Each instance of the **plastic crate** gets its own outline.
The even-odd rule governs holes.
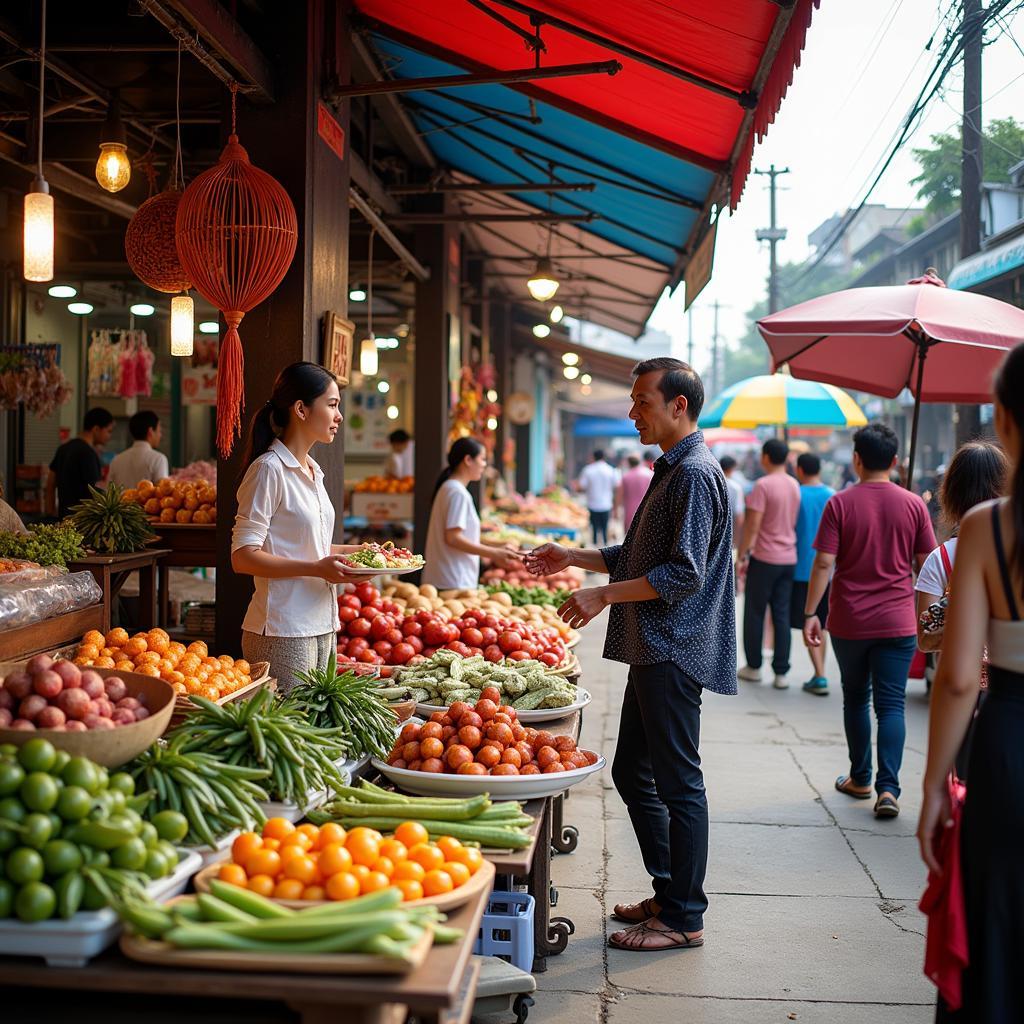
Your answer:
[[[534,955],[534,922],[535,902],[533,897],[526,893],[494,891],[482,919],[479,935],[473,950],[475,954],[497,957],[524,971],[532,971]]]

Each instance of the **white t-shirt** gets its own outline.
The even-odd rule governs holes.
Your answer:
[[[938,598],[943,595],[948,584],[947,575],[942,560],[940,549],[936,548],[928,556],[920,571],[915,586],[915,590]],[[957,541],[955,537],[945,542],[946,552],[949,558],[950,563],[954,564]]]
[[[124,488],[135,488],[140,481],[147,479],[154,482],[169,476],[169,465],[167,457],[143,440],[136,440],[131,447],[120,453],[112,460],[109,471],[108,482],[116,484]]]
[[[727,476],[725,480],[727,487],[731,512],[734,517],[745,513],[745,500],[743,486],[732,476]]]
[[[414,442],[410,440],[402,452],[392,451],[387,458],[386,471],[389,476],[396,478],[414,477]]]
[[[422,582],[431,584],[440,589],[467,589],[479,586],[480,564],[479,556],[455,549],[448,544],[445,535],[447,529],[460,528],[467,540],[478,544],[480,540],[480,520],[471,495],[463,483],[450,479],[443,483],[436,496],[431,511],[424,554],[425,564],[422,575]]]
[[[614,501],[614,494],[619,478],[617,471],[603,459],[589,464],[582,470],[578,481],[585,494],[588,511],[605,512],[612,509]]]

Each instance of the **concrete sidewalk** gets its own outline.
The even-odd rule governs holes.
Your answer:
[[[855,801],[833,790],[834,779],[848,770],[837,669],[830,660],[831,695],[823,698],[801,693],[800,683],[812,674],[806,653],[796,637],[790,690],[740,682],[739,697],[705,694],[701,745],[712,821],[707,889],[706,944],[702,949],[662,953],[631,953],[607,948],[606,936],[620,926],[608,920],[613,904],[651,895],[626,810],[612,787],[609,772],[574,790],[566,805],[566,823],[579,826],[581,842],[573,854],[554,857],[553,874],[560,896],[555,914],[571,917],[577,928],[566,949],[538,979],[538,992],[530,1021],[668,1024],[740,1024],[796,1020],[834,1024],[932,1021],[935,990],[923,976],[924,920],[916,908],[925,879],[914,836],[926,742],[927,702],[923,681],[910,681],[900,818],[876,821],[870,801]],[[605,616],[588,626],[578,650],[586,684],[596,699],[585,715],[584,743],[612,758],[626,668],[602,660]]]

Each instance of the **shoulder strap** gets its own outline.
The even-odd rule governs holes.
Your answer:
[[[1012,620],[1018,621],[1020,617],[1013,589],[1010,571],[1003,542],[1000,514],[1000,502],[992,505],[992,524],[995,549],[1004,591]]]
[[[940,556],[947,578],[947,582],[951,578],[952,572],[952,563],[949,557],[948,550],[945,543],[939,547]]]

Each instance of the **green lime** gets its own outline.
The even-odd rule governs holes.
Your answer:
[[[126,772],[118,772],[109,778],[108,787],[113,791],[122,793],[127,797],[132,797],[135,793],[135,782],[131,775]]]
[[[54,811],[52,810],[46,814],[52,825],[53,833],[56,835],[61,831],[64,825],[64,820]]]
[[[25,778],[24,769],[15,761],[2,761],[0,765],[0,797],[6,797],[16,792]]]
[[[31,810],[47,812],[56,805],[59,795],[59,790],[56,780],[43,770],[32,771],[26,778],[19,789],[19,794],[25,806]]]
[[[5,867],[5,872],[8,878],[17,885],[41,881],[44,876],[44,865],[43,858],[37,850],[26,847],[19,847],[8,855]]]
[[[153,846],[159,838],[156,827],[150,822],[145,821],[140,831],[139,836],[148,848]]]
[[[91,847],[84,847],[83,854],[86,865],[90,867],[105,868],[109,867],[111,862],[110,854],[106,851],[102,851]]]
[[[35,880],[23,885],[16,894],[14,901],[14,909],[17,916],[22,922],[37,922],[46,920],[53,916],[56,909],[56,895],[51,887]]]
[[[65,821],[76,821],[85,818],[91,809],[93,798],[85,788],[75,785],[67,785],[59,795],[56,807],[57,814]]]
[[[42,850],[42,855],[46,872],[50,876],[59,876],[73,871],[77,871],[83,866],[83,858],[80,850],[74,843],[60,839],[55,839],[47,843]]]
[[[173,843],[182,841],[188,833],[188,819],[181,813],[169,809],[158,812],[151,820],[160,838]]]
[[[141,831],[143,822],[140,816],[132,812],[127,812],[110,815],[107,823],[114,827],[125,831],[132,836],[137,836]]]
[[[113,867],[128,870],[142,870],[146,864],[149,851],[140,837],[133,837],[111,851],[111,862]]]
[[[165,840],[159,840],[155,848],[167,859],[169,866],[169,872],[173,872],[177,865],[179,860],[179,855],[177,849],[169,842]]]
[[[4,853],[18,845],[20,841],[20,836],[11,829],[0,827],[0,853]]]
[[[28,812],[20,799],[15,796],[12,796],[0,799],[0,818],[5,819],[16,824],[23,822]]]
[[[82,909],[87,910],[97,910],[108,906],[106,895],[87,878],[82,903]]]
[[[127,797],[121,792],[110,788],[106,793],[111,814],[119,814],[124,813],[127,809]]]
[[[106,791],[100,791],[94,798],[93,803],[93,807],[89,814],[90,819],[95,820],[107,820],[114,813],[112,803],[114,795]]]
[[[80,787],[86,790],[90,795],[95,795],[99,788],[100,778],[95,764],[86,758],[78,756],[70,758],[61,773],[62,779],[66,785]]]
[[[40,812],[34,812],[26,816],[22,826],[22,841],[24,845],[40,850],[51,838],[55,832],[53,825],[48,815]]]
[[[109,774],[106,768],[96,764],[98,790],[103,791],[107,789],[109,781]]]
[[[10,917],[12,913],[15,893],[15,888],[13,884],[5,878],[0,878],[0,919],[6,918]]]
[[[10,743],[5,743],[0,746],[0,759],[17,758],[18,749],[17,745]]]
[[[19,762],[26,772],[49,772],[55,763],[57,751],[52,744],[44,739],[37,737],[29,740],[21,746],[18,755]]]
[[[53,775],[60,775],[65,767],[71,759],[71,755],[66,751],[57,749],[54,763],[50,770]]]
[[[162,853],[159,848],[147,851],[143,869],[146,875],[153,879],[163,878],[170,873],[171,868],[171,864],[163,852]]]

